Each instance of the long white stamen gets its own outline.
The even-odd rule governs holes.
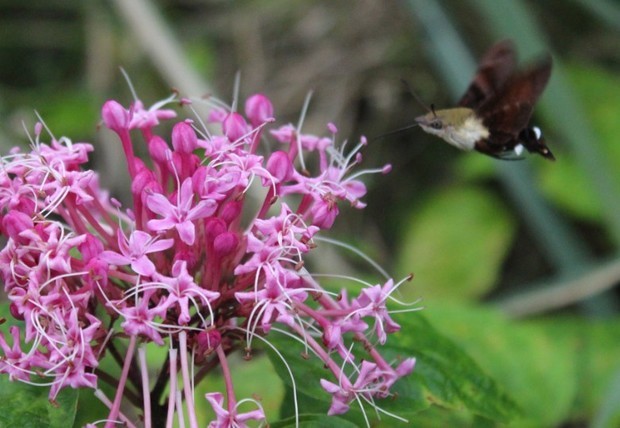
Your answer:
[[[295,132],[296,141],[298,150],[298,155],[300,162],[300,164],[302,171],[306,170],[303,154],[303,150],[300,137],[301,131],[309,106],[313,93],[313,91],[309,91],[305,99],[297,126]]]

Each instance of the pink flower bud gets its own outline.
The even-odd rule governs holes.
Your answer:
[[[216,254],[220,257],[225,257],[232,253],[237,247],[239,243],[239,239],[235,233],[230,232],[226,232],[217,236],[214,241],[214,250]]]
[[[193,152],[197,147],[197,137],[195,132],[193,128],[186,122],[178,122],[174,127],[172,131],[172,145],[174,149],[178,152],[188,154]]]
[[[236,141],[243,137],[248,131],[248,127],[246,122],[244,118],[239,114],[235,112],[228,114],[222,123],[222,127],[223,133],[227,136],[230,141]]]
[[[210,218],[205,220],[205,235],[207,242],[211,242],[218,236],[226,231],[227,229],[226,225],[224,221],[218,218]]]
[[[144,198],[152,192],[157,193],[161,193],[161,186],[152,171],[147,168],[143,168],[134,178],[131,184],[131,188],[132,194],[136,195],[140,195]]]
[[[198,334],[195,338],[195,342],[197,346],[197,353],[200,355],[207,355],[211,353],[220,345],[221,341],[221,335],[218,329],[212,329],[211,330],[203,331]]]
[[[124,107],[114,100],[108,100],[103,105],[101,113],[105,126],[118,133],[124,130],[127,130],[129,126],[129,112]]]
[[[238,218],[241,213],[243,207],[243,203],[239,201],[232,201],[227,203],[222,209],[220,214],[220,218],[229,225]]]
[[[245,105],[245,112],[253,127],[257,127],[273,118],[273,106],[270,100],[264,94],[255,94],[247,99]]]
[[[89,262],[93,258],[99,255],[104,250],[102,242],[91,234],[87,233],[84,241],[78,247],[84,261]]]
[[[282,151],[275,151],[269,158],[266,166],[268,171],[276,178],[278,182],[283,182],[288,180],[292,177],[294,168],[293,165],[286,152]]]
[[[37,137],[41,135],[43,129],[43,125],[41,122],[37,122],[35,125],[34,129],[35,135]]]
[[[11,314],[15,319],[23,321],[24,319],[23,313],[20,312],[20,310],[18,306],[15,302],[11,302],[9,306],[9,310]]]
[[[193,174],[191,178],[192,180],[192,188],[193,192],[201,196],[202,196],[205,188],[205,183],[208,175],[208,171],[207,167],[203,166],[199,166]]]
[[[227,111],[224,110],[220,108],[215,108],[211,110],[207,116],[207,122],[210,123],[220,123],[224,121],[228,114]]]
[[[158,136],[153,136],[148,143],[148,148],[151,158],[155,161],[160,164],[164,164],[167,160],[167,152],[170,151],[168,145],[164,139]]]
[[[395,370],[399,377],[401,377],[405,376],[409,374],[413,371],[414,368],[416,363],[416,359],[414,358],[407,358],[401,362]]]
[[[186,263],[188,269],[194,269],[198,262],[198,257],[197,252],[190,249],[179,249],[175,251],[175,255],[173,259],[173,264],[181,261]]]

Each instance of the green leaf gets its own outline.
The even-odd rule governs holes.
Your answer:
[[[341,418],[334,416],[330,416],[318,414],[304,414],[299,416],[299,422],[297,425],[295,417],[291,417],[274,422],[270,422],[269,426],[272,428],[279,428],[294,427],[311,428],[317,427],[324,428],[356,428],[358,425]]]
[[[76,407],[78,396],[78,391],[70,388],[63,389],[56,398],[57,406],[52,405],[48,400],[49,387],[39,387],[16,382],[10,382],[7,375],[1,375],[0,380],[0,427],[41,428],[64,428],[72,426],[76,413]]]
[[[558,352],[558,360],[569,357],[569,362],[578,367],[578,371],[575,375],[577,384],[575,388],[576,392],[569,414],[574,418],[591,420],[591,416],[595,414],[608,393],[613,374],[617,372],[620,362],[617,357],[620,353],[620,318],[607,319],[599,321],[577,318],[560,317],[552,319],[535,322],[544,332],[556,342],[563,345],[562,351],[567,348],[569,353],[562,355]]]
[[[502,390],[492,378],[488,375],[458,346],[434,329],[428,321],[418,313],[395,317],[402,329],[393,339],[393,347],[401,350],[400,354],[414,355],[418,360],[412,376],[405,379],[409,383],[420,383],[424,391],[424,395],[429,402],[448,409],[465,410],[489,419],[506,422],[518,415],[519,411],[512,399]]]
[[[513,237],[515,230],[514,221],[501,202],[490,193],[471,187],[449,188],[435,193],[411,219],[405,235],[398,265],[400,272],[415,272],[416,280],[415,292],[419,295],[424,295],[426,299],[437,297],[456,299],[478,297],[488,292],[495,282],[500,268]]]
[[[413,356],[417,359],[413,374],[397,382],[393,389],[394,397],[375,401],[382,409],[415,422],[417,414],[433,405],[459,412],[466,411],[465,418],[472,419],[471,413],[490,419],[505,422],[519,414],[517,408],[510,398],[461,349],[439,333],[419,314],[401,315],[396,318],[402,327],[402,331],[390,337],[386,345],[379,348],[379,352],[390,362]],[[279,351],[294,374],[298,395],[300,413],[316,413],[325,414],[331,402],[331,396],[319,386],[321,377],[334,382],[334,377],[315,356],[308,359],[301,358],[303,347],[291,339],[270,335],[269,340]],[[278,375],[290,389],[293,383],[280,358],[273,352],[268,352]],[[341,417],[363,426],[364,421],[356,404],[352,403],[350,411]],[[293,415],[292,394],[287,394],[282,407],[287,410],[282,412],[284,417]],[[390,426],[407,425],[383,415],[380,426]],[[372,417],[373,411],[366,408],[366,413]]]
[[[480,307],[468,307],[444,304],[432,307],[425,312],[439,329],[445,332],[449,331],[458,343],[508,391],[523,411],[523,416],[515,421],[514,426],[557,426],[566,420],[574,404],[578,389],[576,379],[577,356],[582,353],[559,335],[550,333],[535,323],[523,323],[511,322],[498,312]],[[584,393],[590,394],[590,389],[585,389]],[[567,334],[571,327],[567,327]]]

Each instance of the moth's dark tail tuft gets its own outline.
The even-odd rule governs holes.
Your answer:
[[[522,130],[519,136],[519,139],[527,150],[532,153],[537,153],[549,160],[555,161],[555,157],[548,147],[546,145],[544,139],[540,130],[538,127],[530,127]]]

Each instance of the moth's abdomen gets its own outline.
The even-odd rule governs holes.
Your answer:
[[[527,127],[522,130],[519,134],[519,140],[528,151],[532,153],[537,153],[550,160],[555,160],[554,156],[545,143],[540,128],[536,127]]]

